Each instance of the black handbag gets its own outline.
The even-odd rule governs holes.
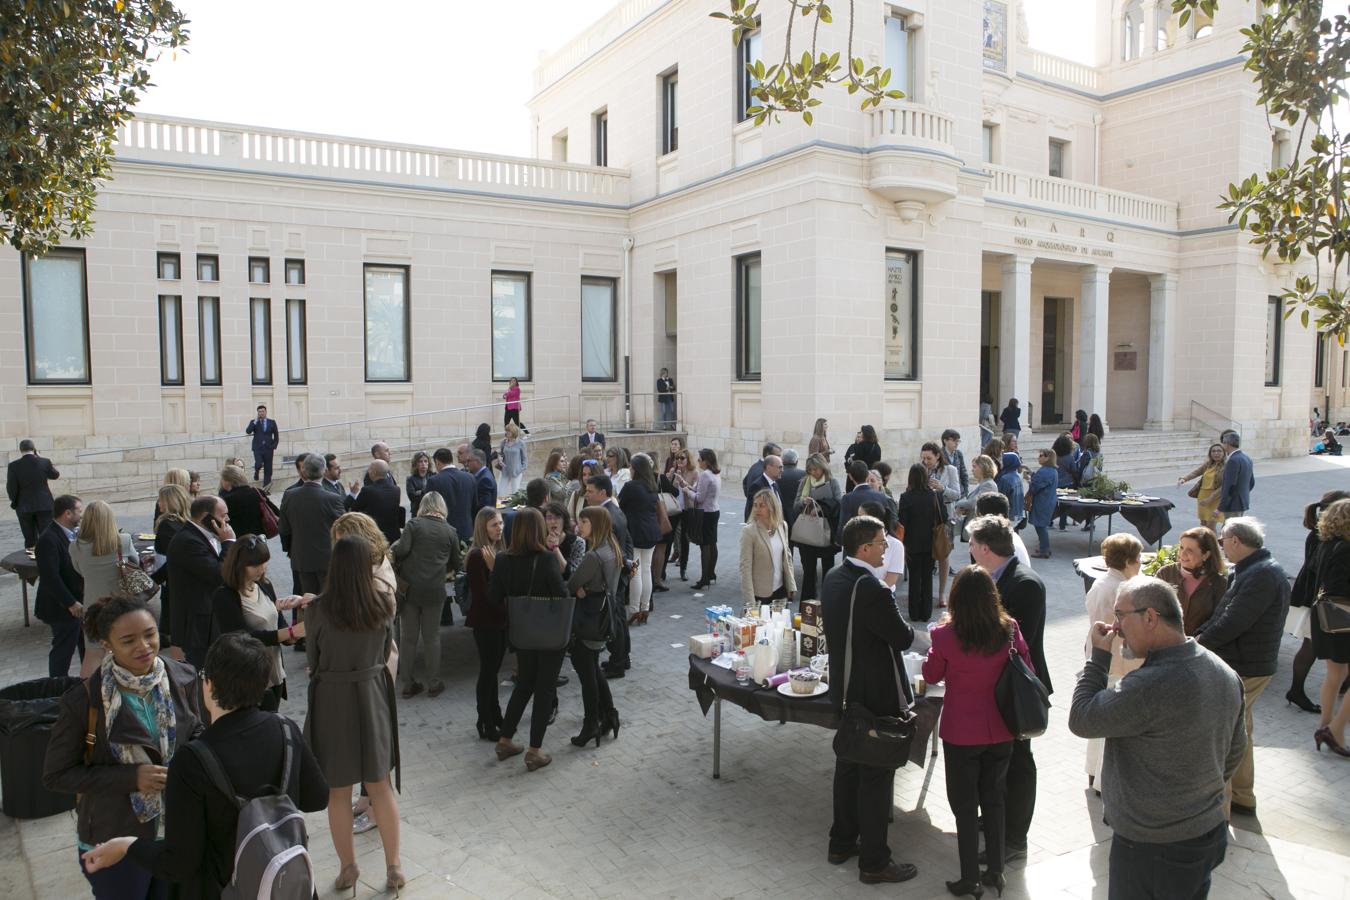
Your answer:
[[[1036,675],[1030,670],[1010,639],[1008,652],[1009,658],[995,686],[995,700],[1004,723],[1015,739],[1025,740],[1043,735],[1049,726],[1048,713],[1051,705],[1048,691]]]
[[[612,613],[613,602],[609,591],[601,595],[589,594],[577,602],[574,635],[577,640],[607,643],[613,635],[614,619]],[[599,600],[594,599],[599,595]]]
[[[543,597],[527,595],[507,596],[508,634],[509,643],[518,650],[555,651],[565,650],[571,640],[576,597],[571,596]],[[538,559],[537,555],[532,565],[527,591],[532,585]]]
[[[916,715],[907,707],[898,717],[876,715],[861,704],[848,701],[848,688],[850,679],[852,638],[855,627],[854,606],[858,584],[856,580],[850,599],[849,625],[845,646],[843,694],[843,712],[832,744],[836,756],[851,763],[878,768],[896,769],[904,766],[909,758],[910,748],[916,735]],[[908,707],[912,701],[907,679],[902,679],[892,651],[891,658],[895,674],[898,696]]]
[[[682,515],[682,526],[689,542],[699,545],[703,544],[704,511],[696,507],[687,508]]]

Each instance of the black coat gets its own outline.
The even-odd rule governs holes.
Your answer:
[[[1199,643],[1216,654],[1243,678],[1275,674],[1285,619],[1288,611],[1291,589],[1286,573],[1266,548],[1261,548],[1233,567],[1229,588],[1217,605],[1210,619],[1197,629],[1194,636]]]
[[[210,644],[213,594],[222,585],[221,562],[233,541],[224,542],[218,555],[208,539],[195,524],[189,523],[183,527],[170,543],[166,566],[169,571],[169,584],[173,599],[170,612],[171,618],[169,630],[175,645],[185,648],[206,648]]]
[[[485,507],[495,508],[497,501],[497,488],[496,481],[489,466],[482,466],[473,476],[476,487],[476,494],[475,499],[471,506],[472,513],[475,518],[479,510]]]
[[[764,466],[764,461],[762,458],[755,461],[748,469],[742,480],[742,485],[743,493],[748,500],[753,495],[752,486],[756,484],[761,478]]]
[[[588,434],[584,432],[578,437],[578,451],[585,451],[592,443],[601,445],[605,445],[605,435],[597,430],[594,435],[594,442],[588,441]]]
[[[345,500],[348,511],[365,513],[371,517],[390,544],[397,542],[406,518],[406,511],[402,505],[402,495],[397,485],[387,481],[367,483],[354,498],[348,496]]]
[[[802,482],[805,478],[806,472],[803,467],[785,465],[778,483],[781,503],[783,504],[784,516],[790,533],[792,525],[795,521],[798,513],[796,505]]]
[[[1054,692],[1044,655],[1043,644],[1046,615],[1046,593],[1044,584],[1039,576],[1029,568],[1023,568],[1015,557],[1009,560],[996,585],[1004,608],[1017,622],[1022,635],[1030,651],[1036,675],[1044,685],[1048,692]]]
[[[289,549],[291,566],[296,572],[313,573],[326,573],[331,553],[331,526],[346,510],[343,496],[326,490],[317,482],[311,482],[284,493],[278,523],[280,534]]]
[[[411,474],[405,479],[405,492],[409,501],[410,516],[416,517],[421,500],[427,490],[426,483],[430,476],[419,476]]]
[[[626,560],[635,559],[634,546],[629,527],[629,522],[627,516],[614,499],[610,498],[603,506],[610,513],[612,529]]]
[[[217,898],[233,874],[238,806],[213,785],[196,753],[181,749],[170,762],[165,795],[165,820],[174,823],[162,840],[137,839],[128,850],[128,858],[158,877],[178,884],[180,898]],[[208,745],[218,759],[235,793],[248,799],[270,793],[280,780],[285,752],[281,727],[290,731],[292,747],[291,777],[284,789],[300,812],[313,812],[327,808],[329,787],[313,754],[295,723],[280,715],[251,707],[232,711],[211,724],[197,740]]]
[[[881,459],[881,449],[878,443],[871,442],[852,443],[845,452],[845,459],[846,463],[855,459],[864,462],[870,471]]]
[[[83,578],[74,568],[69,551],[70,542],[61,526],[54,520],[37,538],[34,549],[39,575],[39,581],[33,610],[38,619],[45,622],[62,621],[57,617],[70,615],[67,609],[82,601],[84,585]]]
[[[915,631],[900,615],[890,590],[870,572],[847,560],[825,575],[822,588],[822,604],[829,654],[830,676],[829,696],[836,709],[842,707],[845,676],[845,650],[850,623],[849,603],[856,582],[857,586],[855,605],[858,627],[852,637],[852,672],[849,678],[849,701],[862,703],[872,714],[894,716],[901,712],[901,699],[897,689],[897,665],[900,678],[906,678],[899,654],[912,646]]]
[[[507,596],[557,597],[565,596],[567,592],[557,560],[550,551],[523,555],[504,553],[497,557],[489,582],[490,602],[503,610],[507,608]]]
[[[226,504],[232,529],[240,536],[251,534],[265,538],[260,505],[263,496],[259,489],[246,485],[235,487],[218,495]]]
[[[80,795],[77,804],[77,834],[80,841],[92,844],[120,836],[154,838],[155,823],[140,823],[132,810],[129,795],[136,790],[137,767],[121,763],[109,746],[110,729],[101,700],[102,673],[97,671],[70,689],[60,698],[58,719],[52,729],[43,769],[42,784],[52,792]],[[189,664],[165,658],[175,712],[177,744],[171,764],[187,753],[182,747],[201,732],[204,725],[197,675]],[[152,765],[163,765],[158,741],[152,739],[129,705],[124,703],[111,725],[111,739],[119,743],[143,746]],[[85,762],[85,740],[91,696],[95,703],[95,742],[88,766]],[[166,812],[166,819],[175,829],[187,824]]]
[[[434,490],[441,494],[447,506],[446,520],[459,535],[469,536],[473,535],[473,522],[478,485],[473,476],[464,470],[447,467],[429,478],[427,485],[428,490]]]
[[[761,473],[750,485],[745,494],[745,504],[743,520],[749,523],[753,507],[753,497],[761,491],[768,489],[773,490],[779,496],[780,504],[787,506],[784,502],[786,498],[782,493],[781,486],[775,483],[771,484],[768,478]]]
[[[906,527],[903,542],[908,553],[932,554],[932,533],[934,528],[941,520],[939,516],[939,498],[935,491],[926,486],[916,491],[906,491],[898,498],[897,509],[898,521]]]
[[[894,518],[897,511],[895,503],[886,495],[866,485],[859,485],[844,495],[840,503],[840,510],[837,524],[836,539],[840,538],[844,526],[849,520],[857,515],[860,508],[864,503],[872,502],[880,505],[887,510],[888,518],[886,524],[889,532],[894,522]]]
[[[25,453],[7,465],[7,493],[12,509],[19,513],[48,512],[53,511],[53,498],[47,481],[57,479],[61,476],[49,460],[32,453]]]
[[[633,546],[639,549],[650,549],[662,540],[657,516],[656,508],[659,501],[655,493],[644,485],[630,480],[620,491],[619,506],[626,518],[628,530]]]
[[[241,598],[238,591],[223,584],[214,593],[211,600],[212,614],[211,639],[212,643],[221,635],[233,632],[243,632],[255,637],[266,646],[277,646],[279,642],[277,632],[279,628],[285,625],[284,615],[279,615],[277,629],[254,630],[249,627],[244,617]],[[259,581],[258,588],[275,604],[277,599],[274,587],[268,581]]]

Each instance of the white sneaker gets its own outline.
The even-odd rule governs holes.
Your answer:
[[[362,834],[367,832],[376,828],[377,824],[367,811],[356,816],[353,821],[353,834]]]

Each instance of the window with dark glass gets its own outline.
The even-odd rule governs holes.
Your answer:
[[[88,304],[84,250],[79,248],[53,249],[40,258],[23,256],[23,280],[28,378],[30,384],[87,384],[91,382],[88,331]]]
[[[162,280],[179,280],[181,276],[181,254],[174,252],[159,252],[157,256],[157,279]]]
[[[761,256],[757,253],[736,258],[737,361],[737,377],[741,380],[760,380],[761,373]]]
[[[271,343],[270,298],[250,298],[251,371],[252,384],[267,385],[272,383],[271,360]]]
[[[1314,387],[1323,388],[1326,380],[1327,350],[1328,333],[1318,332],[1316,336],[1316,351],[1314,377]]]
[[[759,105],[752,95],[752,91],[760,84],[748,67],[762,56],[762,35],[759,29],[743,35],[737,48],[738,102],[737,113],[738,121],[743,121],[751,117],[746,111],[751,106]]]
[[[198,254],[196,258],[197,280],[204,282],[214,282],[219,281],[219,260],[217,255]]]
[[[222,384],[221,367],[220,312],[220,300],[216,297],[198,297],[198,304],[200,383],[204,386],[218,386]]]
[[[163,385],[175,386],[184,384],[183,370],[182,331],[182,309],[181,296],[173,295],[161,295],[159,299],[161,379]]]
[[[1064,178],[1067,165],[1068,149],[1067,142],[1059,140],[1051,139],[1048,145],[1048,173],[1049,177]]]
[[[678,109],[677,105],[678,83],[678,71],[673,71],[662,78],[662,101],[663,123],[662,154],[670,153],[678,150]]]
[[[285,282],[287,285],[300,286],[305,284],[305,262],[301,259],[285,259]]]
[[[289,384],[305,384],[307,380],[306,316],[304,299],[287,299],[286,304],[286,339],[287,361],[287,380]]]
[[[1280,382],[1283,328],[1283,314],[1281,297],[1269,296],[1267,307],[1267,327],[1265,357],[1265,386],[1278,386]]]
[[[594,145],[594,165],[604,167],[608,165],[608,119],[607,110],[602,110],[594,115],[593,119]]]
[[[255,284],[265,284],[270,283],[270,260],[265,257],[250,257],[248,261],[249,282]]]

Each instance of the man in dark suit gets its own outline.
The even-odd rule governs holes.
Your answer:
[[[341,479],[342,468],[336,454],[328,453],[323,456],[325,467],[324,472],[320,482],[323,489],[340,496],[345,496],[345,491]],[[304,481],[302,476],[300,483]]]
[[[385,480],[397,487],[397,483],[392,473],[391,451],[387,443],[381,441],[375,443],[371,449],[372,462],[377,461],[383,461],[386,465]],[[372,483],[372,476],[371,471],[368,467],[363,483],[368,485]]]
[[[372,518],[391,545],[398,540],[405,521],[406,509],[401,505],[401,489],[389,480],[388,464],[379,459],[372,461],[368,469],[364,486],[358,481],[353,481],[345,500],[345,506],[348,511],[365,513]]]
[[[302,473],[305,483],[284,495],[278,522],[279,535],[288,543],[292,567],[298,577],[298,583],[293,586],[296,593],[320,593],[331,555],[331,526],[346,510],[343,497],[326,490],[318,483],[324,471],[324,459],[315,454],[307,454],[302,464]]]
[[[586,506],[603,507],[611,515],[612,529],[625,561],[620,571],[617,601],[621,604],[626,602],[628,581],[632,571],[627,562],[636,558],[626,517],[613,496],[612,480],[607,475],[596,475],[586,479],[585,490]],[[631,666],[631,643],[626,614],[616,617],[617,629],[608,644],[609,658],[601,667],[606,679],[625,678],[625,673]]]
[[[465,443],[456,449],[461,466],[475,479],[476,491],[471,513],[476,517],[479,510],[485,507],[495,509],[497,501],[497,485],[483,452]]]
[[[974,520],[970,527],[970,552],[974,563],[987,571],[995,581],[1004,608],[1018,623],[1019,629],[1028,647],[1035,672],[1048,691],[1053,691],[1043,648],[1046,613],[1046,590],[1041,578],[1028,567],[1022,566],[1016,558],[1011,525],[1005,517],[983,516]],[[1027,838],[1035,807],[1037,780],[1037,770],[1029,740],[1015,740],[1007,776],[1006,813],[1006,838],[1007,859],[1025,858],[1027,851]]]
[[[447,508],[447,522],[460,535],[473,535],[474,504],[478,495],[478,486],[474,478],[466,471],[453,467],[454,454],[447,448],[438,448],[432,456],[437,473],[427,480],[427,490],[435,490],[445,500]]]
[[[748,485],[745,497],[744,521],[749,522],[752,510],[754,496],[762,490],[770,490],[779,498],[781,506],[783,499],[778,485],[783,469],[783,461],[778,455],[769,455],[762,460],[761,473]]]
[[[822,585],[822,604],[830,662],[830,699],[837,710],[842,710],[845,699],[879,716],[896,716],[911,703],[900,654],[915,642],[915,631],[900,615],[890,591],[872,572],[882,563],[886,550],[884,524],[871,516],[853,519],[840,533],[846,560],[827,574]],[[839,866],[856,854],[859,858],[859,880],[868,884],[908,881],[918,875],[915,865],[894,861],[886,839],[893,792],[894,770],[861,765],[836,757],[833,790],[834,817],[829,837],[828,862]],[[844,656],[852,628],[852,659],[847,664]]]
[[[167,559],[169,586],[172,595],[170,632],[173,636],[175,645],[181,647],[188,662],[196,668],[203,667],[211,636],[212,599],[215,591],[222,586],[221,563],[236,537],[229,523],[228,509],[224,501],[212,495],[199,495],[189,509],[189,522],[175,535],[168,548]]]
[[[1221,443],[1227,454],[1223,475],[1218,508],[1229,519],[1245,516],[1250,507],[1250,494],[1255,485],[1253,466],[1251,459],[1240,447],[1241,440],[1237,432],[1229,430],[1224,432],[1221,438]]]
[[[800,492],[801,484],[805,477],[806,473],[805,469],[799,466],[799,456],[796,450],[789,448],[782,453],[783,468],[778,483],[780,499],[783,505],[784,516],[789,532],[796,519],[796,513],[793,507]]]
[[[840,505],[840,514],[836,530],[841,532],[848,521],[856,515],[863,503],[871,502],[879,504],[888,511],[888,519],[886,523],[888,530],[894,525],[896,510],[895,503],[883,493],[871,487],[866,483],[868,472],[866,463],[855,459],[848,464],[848,474],[855,484],[854,489],[845,494]]]
[[[762,446],[761,458],[750,466],[742,480],[743,495],[748,498],[752,496],[751,488],[758,480],[763,472],[766,459],[770,456],[776,456],[782,452],[779,445],[772,443],[767,443]]]
[[[22,439],[19,444],[20,456],[7,465],[7,492],[11,507],[16,511],[23,536],[25,548],[33,548],[40,534],[45,531],[53,516],[53,499],[47,481],[60,478],[59,473],[47,459],[38,456],[34,442],[30,439]]]
[[[48,669],[50,677],[67,676],[72,655],[77,652],[81,661],[85,650],[81,626],[83,591],[83,577],[74,569],[69,550],[82,516],[83,506],[79,497],[63,495],[54,499],[52,520],[37,538],[34,548],[39,577],[34,609],[36,617],[50,627],[52,635]]]
[[[586,430],[578,437],[578,451],[584,451],[591,450],[595,453],[602,455],[605,443],[605,435],[596,430],[597,424],[594,419],[587,419],[586,424]],[[601,458],[598,456],[589,458]]]
[[[272,477],[274,452],[279,443],[279,431],[276,421],[267,417],[267,406],[259,405],[256,410],[257,416],[246,426],[246,434],[252,435],[252,449],[254,460],[254,481],[258,479],[260,469],[263,473],[263,487],[270,488]]]

